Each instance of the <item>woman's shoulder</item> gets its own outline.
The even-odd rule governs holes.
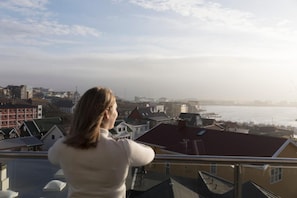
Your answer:
[[[146,147],[147,147],[147,146],[141,143],[139,143],[131,139],[123,138],[124,139],[120,139],[116,141],[120,144],[122,144],[126,146],[131,148],[135,148],[142,147],[140,148]]]

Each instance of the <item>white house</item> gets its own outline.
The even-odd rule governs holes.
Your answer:
[[[128,126],[132,129],[133,133],[132,131],[132,135],[131,139],[135,140],[136,139],[147,132],[148,131],[150,126],[149,123],[150,122],[145,122],[147,123],[139,124],[130,124],[129,122]]]
[[[52,128],[50,128],[46,134],[41,137],[41,141],[43,142],[42,150],[47,150],[60,138],[61,138],[65,136],[64,130],[62,129],[57,125],[53,125]]]
[[[132,139],[132,133],[133,131],[129,125],[123,120],[117,120],[114,125],[114,128],[110,130],[110,132],[114,138],[118,139],[125,138]]]

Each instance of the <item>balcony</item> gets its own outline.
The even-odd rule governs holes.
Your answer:
[[[247,190],[245,185],[247,181],[253,181],[256,188],[268,197],[297,197],[292,190],[297,179],[297,159],[293,158],[275,158],[243,157],[229,156],[231,157],[211,156],[173,155],[158,154],[155,158],[153,162],[145,168],[145,172],[142,168],[133,168],[130,172],[126,183],[127,189],[131,192],[140,192],[157,185],[160,185],[165,178],[173,178],[168,185],[173,186],[178,186],[180,192],[186,193],[182,197],[199,197],[197,192],[202,189],[197,182],[199,173],[202,179],[205,183],[210,193],[209,197],[219,197],[224,194],[227,197],[242,198],[246,197]],[[35,198],[48,197],[66,197],[67,193],[67,186],[62,174],[59,170],[59,167],[51,165],[48,161],[46,152],[0,152],[1,164],[1,186],[4,191],[0,193],[15,193],[15,196],[9,197]],[[183,185],[175,178],[182,178],[196,181],[194,187],[181,190]],[[44,188],[49,182],[56,179],[55,188]],[[296,178],[295,182],[291,181],[286,182],[286,175],[291,175]],[[281,187],[277,187],[277,184],[282,182],[289,183],[289,186]],[[220,177],[219,175],[225,175],[219,170],[225,170],[229,179]],[[250,169],[257,170],[263,174],[251,174]],[[265,182],[266,174],[272,179]],[[159,193],[160,197],[164,197],[160,191]],[[270,190],[267,184],[271,185]],[[271,172],[267,170],[276,170]],[[133,198],[138,196],[129,196]],[[176,195],[174,197],[180,197]]]

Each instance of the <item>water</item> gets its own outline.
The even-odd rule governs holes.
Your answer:
[[[297,107],[285,107],[263,106],[230,106],[208,105],[200,107],[210,113],[215,113],[221,116],[220,118],[216,118],[216,120],[220,120],[237,122],[244,123],[249,123],[251,122],[255,124],[267,124],[279,126],[284,126],[297,127]]]

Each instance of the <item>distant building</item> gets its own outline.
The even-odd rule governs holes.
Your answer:
[[[9,128],[0,128],[0,140],[7,139],[15,138],[19,137],[19,135],[16,129],[17,128],[12,128],[13,127]]]
[[[129,125],[123,120],[117,120],[114,125],[114,128],[110,130],[110,132],[114,138],[119,139],[125,138],[130,139],[132,139],[132,135],[133,131]]]
[[[58,106],[59,110],[65,113],[70,113],[71,115],[74,111],[75,104],[72,100],[68,99],[54,99],[56,100],[52,100],[52,104],[54,104],[57,108]]]
[[[49,117],[51,118],[34,119],[29,121],[25,121],[20,127],[20,136],[22,137],[33,136],[39,139],[40,139],[55,125],[62,125],[63,121],[60,117]]]
[[[142,97],[135,96],[135,97],[134,101],[139,103],[140,102],[155,102],[155,99],[152,98]]]
[[[149,131],[150,127],[150,122],[148,121],[135,121],[135,122],[132,120],[128,120],[130,121],[127,121],[128,126],[130,126],[130,128],[131,128],[133,132],[132,133],[132,138],[133,140],[139,137],[144,134],[148,131]]]
[[[4,98],[8,97],[9,94],[9,90],[7,88],[3,87],[0,86],[0,98]]]
[[[16,85],[8,85],[7,88],[8,92],[9,91],[7,95],[8,96],[11,98],[24,99],[28,99],[32,97],[32,94],[29,94],[29,90],[28,92],[27,87],[26,85],[14,86]]]
[[[21,104],[14,104],[8,103],[10,104],[4,103],[6,104],[1,103],[0,106],[0,128],[5,128],[14,127],[18,128],[25,120],[31,120],[33,119],[42,118],[42,107],[41,105],[33,106],[35,105]]]
[[[57,125],[55,124],[41,137],[41,141],[43,142],[42,149],[43,150],[47,151],[57,140],[65,136],[66,134],[65,129],[58,124]]]
[[[199,127],[203,126],[202,116],[201,118],[200,114],[196,113],[180,113],[179,118],[180,119],[185,121],[187,126],[201,126]]]
[[[166,114],[162,105],[156,105],[158,106],[146,107],[136,107],[131,113],[128,117],[127,120],[129,122],[134,121],[134,123],[137,121],[141,123],[145,122],[143,121],[149,122],[150,129],[157,125],[161,123],[171,123],[172,121],[172,119],[168,116]]]

